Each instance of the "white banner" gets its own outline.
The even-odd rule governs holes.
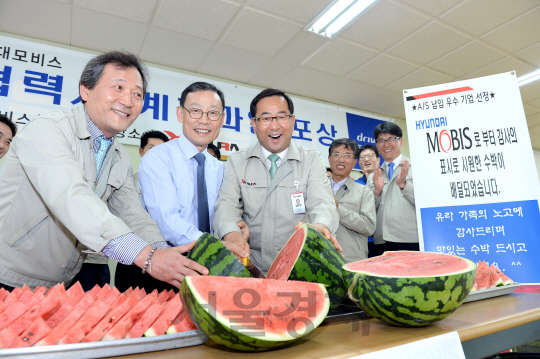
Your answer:
[[[540,215],[538,203],[540,192],[536,167],[520,93],[515,74],[511,72],[497,75],[410,90],[404,93],[410,152],[413,163],[415,198],[420,241],[422,250],[447,253],[466,257],[476,262],[483,260],[498,267],[515,281],[526,283],[540,282],[538,259],[540,244]]]
[[[65,110],[79,102],[78,82],[83,68],[93,55],[81,52],[12,38],[0,35],[0,111],[13,119],[20,127],[39,114],[55,110]],[[142,113],[132,126],[118,136],[121,143],[140,146],[140,135],[145,131],[153,129],[164,131],[173,139],[181,133],[181,124],[177,121],[176,108],[179,104],[179,97],[184,88],[196,81],[206,81],[212,83],[225,93],[227,120],[216,142],[223,155],[256,144],[256,137],[251,131],[249,104],[260,90],[219,81],[206,79],[196,76],[161,69],[149,66],[150,82]],[[358,140],[358,144],[373,143],[373,129],[379,122],[391,120],[381,116],[376,116],[302,99],[294,98],[296,121],[293,141],[304,146],[319,151],[327,163],[328,147],[334,139],[345,137]]]

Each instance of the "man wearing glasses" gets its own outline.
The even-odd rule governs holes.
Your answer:
[[[225,166],[224,178],[215,207],[214,229],[218,237],[236,254],[241,257],[249,256],[253,263],[264,273],[268,271],[276,256],[293,233],[298,222],[309,222],[320,231],[339,249],[342,249],[333,235],[337,230],[339,219],[321,155],[313,150],[306,149],[291,142],[295,120],[293,102],[283,91],[272,89],[265,89],[251,101],[250,110],[252,116],[251,123],[259,142],[251,147],[231,154]],[[243,219],[248,226],[250,235],[249,244],[243,237],[237,223]],[[300,199],[301,206],[296,206],[296,199]]]
[[[374,131],[377,147],[384,160],[384,164],[368,177],[368,183],[375,196],[375,204],[377,208],[377,226],[374,236],[375,254],[381,254],[385,251],[406,250],[419,250],[413,183],[413,179],[410,162],[401,152],[403,141],[401,128],[392,122],[384,122],[376,127]]]
[[[338,213],[340,217],[339,226],[336,235],[343,249],[343,254],[347,263],[368,258],[368,237],[372,235],[375,230],[376,213],[373,193],[369,187],[357,183],[349,176],[356,163],[360,150],[356,141],[346,138],[334,140],[330,146],[328,159],[332,170],[331,183]]]
[[[211,233],[211,225],[214,212],[213,206],[217,198],[223,175],[223,164],[207,152],[207,145],[216,139],[224,122],[225,99],[223,93],[213,85],[203,82],[196,82],[187,87],[181,94],[180,105],[177,109],[177,117],[182,126],[183,133],[178,139],[172,140],[154,148],[143,157],[139,169],[139,177],[141,193],[141,201],[151,216],[157,223],[166,241],[172,246],[179,246],[196,241],[205,232]],[[148,294],[151,290],[176,289],[166,283],[155,280],[148,275],[143,275],[133,267],[119,265],[116,274],[116,284],[121,291],[131,286],[144,287]]]

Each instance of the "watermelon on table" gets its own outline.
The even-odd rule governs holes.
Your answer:
[[[505,285],[509,285],[514,283],[514,281],[504,274],[500,269],[496,267],[492,264],[491,266],[500,278],[502,280],[502,284]]]
[[[18,299],[20,301],[25,302],[23,303],[28,303],[30,300],[34,295],[34,294],[31,290],[27,289],[29,290],[23,290],[23,292],[21,295]]]
[[[159,294],[157,299],[159,303],[163,304],[167,302],[169,297],[169,292],[166,290],[164,290]]]
[[[22,289],[17,287],[12,290],[6,298],[4,302],[7,304],[10,303],[17,301],[18,301],[18,299],[22,293]]]
[[[196,262],[206,267],[209,271],[209,275],[218,276],[228,276],[243,277],[247,278],[251,277],[250,273],[238,258],[220,241],[208,233],[203,233],[191,250],[187,253],[187,258]]]
[[[498,275],[496,270],[494,266],[492,265],[489,267],[490,271],[490,288],[494,288],[500,286],[504,286],[503,282],[499,275]]]
[[[61,322],[72,312],[74,308],[69,302],[64,302],[61,306],[53,315],[48,318],[46,322],[49,327],[52,328],[56,327],[56,326]]]
[[[477,287],[478,290],[489,289],[490,287],[490,280],[491,272],[489,268],[485,262],[481,261],[479,261],[479,262],[476,275],[476,280],[478,288]]]
[[[120,295],[121,294],[119,290],[115,287],[112,287],[107,295],[103,300],[106,303],[110,305],[112,305]]]
[[[75,307],[71,313],[62,321],[51,330],[51,332],[42,339],[35,344],[35,346],[50,345],[54,345],[58,343],[64,336],[75,324],[83,315],[86,310],[80,307]]]
[[[167,334],[172,334],[177,333],[194,330],[197,330],[198,328],[188,315],[188,314],[184,307],[173,321],[166,331]]]
[[[134,289],[131,287],[130,287],[122,294],[126,294],[124,295],[128,296],[132,293]]]
[[[48,296],[54,293],[60,294],[64,295],[66,292],[66,290],[63,282],[53,286],[49,289],[45,295],[46,296]]]
[[[78,343],[82,341],[84,337],[105,315],[111,306],[98,299],[95,305],[88,309],[84,314],[68,331],[64,336],[64,337],[60,339],[59,344],[65,344]]]
[[[132,327],[137,318],[149,308],[157,299],[157,290],[155,290],[144,298],[144,299],[140,301],[127,313],[102,337],[101,341],[114,340],[121,339],[125,337],[127,333]]]
[[[349,287],[349,297],[360,307],[370,315],[394,325],[411,327],[424,326],[432,324],[445,318],[455,311],[464,301],[472,288],[476,271],[476,265],[471,261],[461,257],[439,253],[408,251],[398,251],[394,252],[385,252],[383,255],[343,265],[346,280]]]
[[[96,299],[98,299],[102,300],[108,295],[111,290],[111,288],[107,282],[96,295]]]
[[[222,277],[212,276],[189,276],[184,278],[180,290],[182,300],[190,317],[211,339],[230,348],[248,351],[262,351],[289,343],[315,329],[326,317],[330,304],[324,284],[315,283],[253,278]]]
[[[164,305],[160,303],[158,298],[155,303],[150,306],[137,320],[132,327],[126,334],[125,338],[138,338],[142,336],[146,331],[155,321],[158,317],[163,311],[165,307]]]
[[[116,307],[113,306],[110,312],[108,312],[96,326],[84,337],[83,342],[92,342],[101,340],[106,333],[135,305],[135,300],[133,296],[128,296],[122,304]],[[123,293],[121,296],[126,297]]]
[[[47,287],[45,286],[38,286],[40,287],[36,287],[35,291],[34,289],[34,294],[40,293],[44,295],[46,293],[47,289]]]
[[[315,282],[326,285],[326,288],[330,297],[331,308],[338,307],[346,294],[346,288],[343,279],[343,274],[342,267],[345,263],[344,258],[331,242],[324,237],[320,232],[308,224],[304,223],[298,229],[291,237],[282,249],[271,266],[266,277],[269,279],[288,280]]]
[[[79,281],[78,281],[72,285],[66,292],[67,297],[70,298],[74,297],[78,297],[82,298],[85,294],[85,292],[81,285]]]
[[[39,315],[28,327],[10,346],[12,348],[28,347],[33,345],[51,332],[51,330]]]
[[[2,287],[1,289],[0,287],[0,302],[4,301],[8,295],[10,293]]]
[[[75,304],[76,307],[80,307],[86,310],[96,302],[95,295],[93,295],[90,290],[79,302]],[[73,305],[73,304],[69,299],[68,302],[69,303]]]
[[[167,306],[165,309],[150,327],[144,332],[144,336],[152,336],[163,335],[170,326],[175,318],[179,314],[183,307],[182,303],[179,296],[175,295],[171,301],[167,302]]]
[[[9,308],[5,309],[0,315],[0,330],[5,328],[23,314],[29,309],[28,305],[26,303],[15,300],[9,304]]]

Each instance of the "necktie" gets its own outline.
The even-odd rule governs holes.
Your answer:
[[[271,166],[269,170],[269,171],[271,178],[273,178],[278,167],[277,165],[277,161],[279,158],[280,157],[276,154],[272,154],[268,156],[268,160],[269,158],[271,162]]]
[[[393,175],[394,169],[394,164],[393,162],[388,164],[389,180],[391,180]]]
[[[204,167],[205,161],[205,157],[203,153],[199,153],[194,157],[198,164],[197,171],[197,185],[198,207],[198,217],[199,229],[200,231],[210,233],[209,212],[208,206],[207,191],[205,177]]]
[[[100,144],[98,151],[95,154],[97,172],[96,177],[97,178],[100,172],[101,167],[106,154],[111,144],[111,141],[106,139],[102,137],[97,138]]]

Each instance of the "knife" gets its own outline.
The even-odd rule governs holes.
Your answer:
[[[253,278],[266,278],[255,265],[251,262],[249,257],[245,257],[241,259],[243,264],[250,273]]]

